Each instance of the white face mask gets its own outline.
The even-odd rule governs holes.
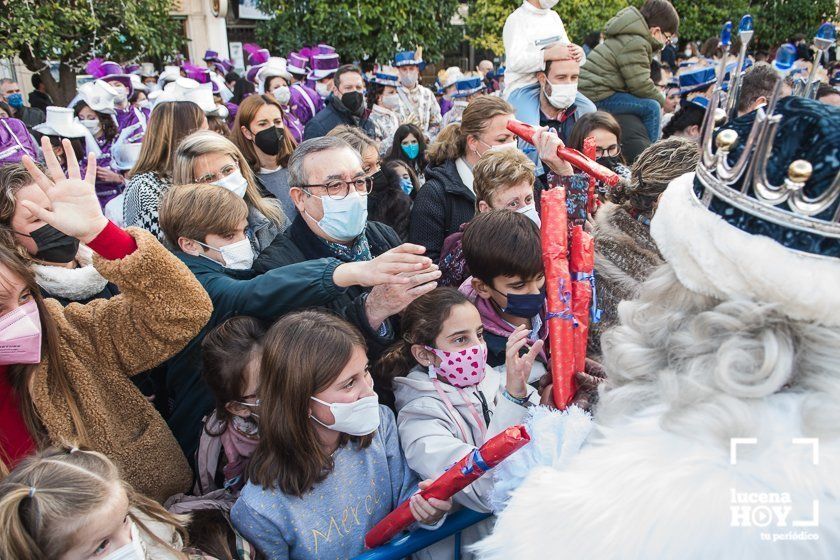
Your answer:
[[[247,237],[242,240],[217,248],[213,247],[201,242],[195,241],[200,245],[208,249],[216,251],[220,253],[224,261],[224,267],[233,270],[247,270],[252,267],[254,259],[254,254],[249,240]],[[203,254],[201,256],[213,261],[218,262]]]
[[[517,212],[525,215],[535,223],[538,227],[541,227],[541,220],[539,215],[536,210],[535,204],[532,204],[519,208]]]
[[[490,146],[485,153],[492,152],[501,152],[507,150],[513,150],[517,149],[517,143],[516,139],[506,143]]]
[[[282,105],[286,105],[290,100],[290,96],[291,94],[289,86],[279,86],[273,90],[273,94],[276,100]]]
[[[329,85],[321,82],[317,82],[315,83],[317,93],[323,98],[329,97],[330,92]]]
[[[131,520],[131,542],[127,543],[118,549],[111,552],[106,556],[101,560],[146,560],[147,556],[142,544],[136,524]]]
[[[413,74],[408,74],[410,75],[405,75],[400,77],[400,83],[405,87],[409,89],[414,88],[417,84],[418,80],[418,76]]]
[[[115,102],[118,106],[126,102],[128,97],[126,88],[122,86],[116,86],[113,88],[117,91],[117,95],[115,98]]]
[[[246,179],[242,175],[240,170],[237,169],[227,176],[210,184],[217,186],[222,187],[232,192],[241,198],[244,198],[248,184]]]
[[[310,417],[326,428],[354,436],[362,436],[370,434],[379,427],[380,421],[378,397],[374,394],[360,399],[352,403],[328,403],[314,397],[309,398],[329,407],[335,421],[332,425],[325,424],[312,415]]]
[[[93,120],[84,120],[79,121],[94,135],[98,134],[101,130],[101,125],[98,119]]]
[[[563,84],[553,84],[546,79],[546,83],[551,86],[551,95],[546,97],[550,104],[557,109],[565,109],[569,107],[574,103],[577,92],[577,83]]]
[[[542,9],[550,9],[554,7],[558,2],[560,0],[539,0],[539,3]]]
[[[399,96],[395,93],[393,94],[383,95],[381,99],[381,105],[386,108],[392,110],[396,110],[399,106]]]

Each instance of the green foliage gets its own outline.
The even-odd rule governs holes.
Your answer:
[[[835,0],[735,0],[699,2],[695,0],[672,0],[681,18],[679,37],[701,42],[710,37],[718,36],[722,25],[729,19],[735,26],[743,14],[751,13],[755,19],[756,33],[753,43],[768,48],[774,47],[798,32],[811,37],[821,22],[836,19],[838,15]],[[601,29],[621,9],[629,5],[641,6],[643,0],[563,0],[554,8],[561,16],[571,41],[581,42],[587,33]],[[470,12],[467,22],[467,36],[476,47],[489,49],[498,55],[503,54],[502,31],[505,18],[522,3],[516,0],[474,0],[470,5]]]
[[[92,55],[122,61],[147,57],[164,57],[176,51],[182,42],[178,24],[170,15],[174,0],[96,0],[92,3],[82,0],[11,0],[4,3],[4,9],[0,13],[0,35],[5,38],[0,44],[0,56],[9,57],[19,54],[26,65],[32,70],[41,69],[45,60],[58,61],[78,71]]]
[[[425,61],[435,62],[447,51],[456,48],[462,36],[462,28],[449,24],[458,4],[458,0],[338,0],[334,1],[316,0],[261,0],[260,7],[264,12],[276,14],[273,19],[258,23],[257,37],[261,45],[280,55],[307,45],[326,43],[336,48],[344,60],[369,58],[384,62],[390,60],[398,48],[409,50],[421,45]]]

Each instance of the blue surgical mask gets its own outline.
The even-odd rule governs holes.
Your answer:
[[[413,143],[415,144],[403,145],[401,147],[402,151],[408,158],[412,160],[418,157],[420,148],[418,143]]]
[[[507,303],[506,307],[502,308],[502,312],[519,318],[530,319],[538,315],[543,308],[546,298],[544,288],[537,294],[506,294]]]
[[[14,108],[19,108],[23,106],[23,97],[21,93],[14,93],[7,96],[7,101],[10,106]]]
[[[414,188],[413,184],[410,178],[401,178],[400,185],[402,189],[405,194],[410,195]]]
[[[322,202],[324,214],[323,218],[316,222],[323,232],[332,238],[339,241],[350,241],[356,238],[363,232],[366,225],[368,213],[367,204],[367,197],[360,196],[358,192],[353,191],[344,198],[339,200],[333,199],[327,196],[318,197]]]

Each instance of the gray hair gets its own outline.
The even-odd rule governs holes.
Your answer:
[[[344,140],[338,137],[324,136],[303,141],[295,150],[291,156],[288,163],[289,181],[289,187],[301,187],[310,184],[305,166],[305,162],[308,156],[327,151],[334,150],[346,149],[354,153],[361,163],[361,158],[354,148]]]
[[[657,269],[641,287],[637,300],[620,302],[618,310],[621,325],[607,331],[601,338],[608,380],[596,409],[596,418],[603,427],[625,423],[627,416],[653,405],[664,405],[663,429],[689,435],[711,429],[717,442],[728,444],[729,438],[758,431],[752,407],[774,393],[804,393],[809,396],[801,410],[803,432],[832,437],[840,435],[840,376],[840,328],[791,319],[772,305],[743,299],[722,300],[690,291],[680,283],[671,265],[667,263]]]

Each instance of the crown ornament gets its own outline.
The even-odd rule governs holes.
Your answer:
[[[696,190],[702,203],[738,227],[754,233],[774,232],[773,238],[787,245],[786,240],[793,239],[790,248],[834,256],[840,251],[840,183],[838,133],[829,133],[827,140],[833,146],[823,146],[791,161],[782,180],[773,181],[768,172],[768,164],[779,165],[780,157],[772,152],[780,130],[786,131],[786,122],[779,110],[784,79],[779,80],[766,106],[756,110],[752,126],[748,132],[719,127],[725,120],[734,125],[740,93],[747,48],[754,32],[752,16],[746,15],[740,21],[737,29],[741,43],[735,68],[731,75],[728,91],[723,88],[731,42],[732,23],[726,22],[719,37],[722,55],[710,104],[703,123],[701,137],[701,158],[696,171]],[[830,128],[840,128],[840,112],[811,100],[815,95],[817,86],[812,83],[821,59],[835,41],[836,33],[833,24],[822,24],[813,40],[817,53],[808,81],[794,92],[801,100],[785,99],[781,101],[789,115],[792,105],[814,118],[837,119]],[[794,67],[790,48],[780,48],[773,66],[783,77]],[[815,175],[815,167],[819,167],[821,180],[809,182]],[[731,218],[735,213],[742,218],[736,220]],[[829,251],[824,251],[826,246],[834,247]]]

